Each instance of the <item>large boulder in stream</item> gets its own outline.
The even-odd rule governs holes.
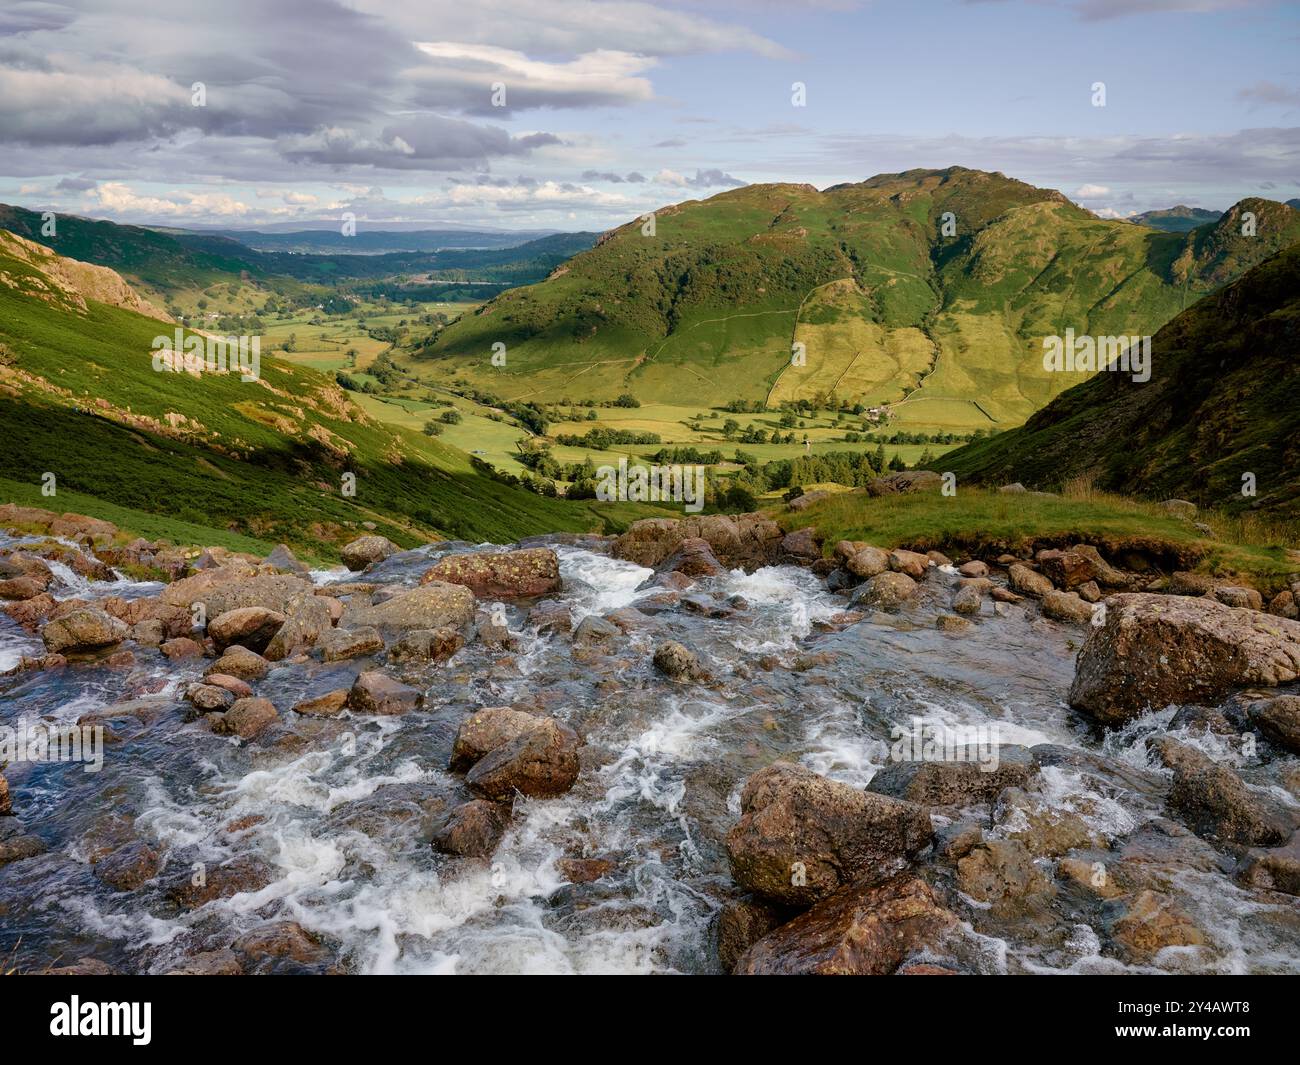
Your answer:
[[[733,877],[738,884],[759,897],[788,906],[807,907],[851,882],[874,882],[898,871],[933,835],[928,811],[915,803],[861,790],[823,777],[794,763],[776,762],[751,776],[741,792],[742,817],[725,837]]]
[[[372,626],[383,632],[404,632],[412,630],[448,628],[459,629],[474,619],[475,597],[468,588],[460,585],[434,581],[393,596],[378,604],[367,606],[347,606],[339,627],[355,629]]]
[[[941,904],[932,887],[915,877],[902,875],[870,888],[857,884],[844,887],[803,914],[760,939],[739,958],[733,971],[737,975],[889,975],[913,954],[936,950],[946,934],[958,927],[958,918]]]
[[[451,555],[444,558],[423,574],[421,584],[437,581],[467,587],[475,596],[495,600],[538,597],[558,592],[562,586],[557,554],[549,548],[531,548],[522,550]]]
[[[398,547],[382,535],[364,535],[350,542],[341,549],[340,558],[350,571],[360,571],[397,553]]]
[[[1219,699],[1237,688],[1253,685],[1275,686],[1300,677],[1300,623],[1257,611],[1229,607],[1211,599],[1141,593],[1114,595],[1106,601],[1105,624],[1091,631],[1078,656],[1075,677],[1069,692],[1069,703],[1105,725],[1119,726],[1147,711],[1178,703],[1202,703]]]
[[[1039,766],[1029,750],[1021,745],[980,746],[972,745],[953,749],[951,758],[894,762],[878,771],[867,786],[869,791],[929,806],[962,806],[993,801],[1005,788],[1025,788],[1040,775]]]
[[[748,571],[775,563],[781,555],[785,533],[780,526],[762,514],[753,513],[736,515],[702,515],[680,520],[653,518],[634,522],[627,531],[616,539],[611,549],[612,556],[652,568],[657,567],[675,551],[683,541],[693,538],[704,539],[720,563],[729,568],[742,568]]]
[[[496,801],[510,801],[518,793],[530,798],[552,798],[567,792],[577,779],[579,768],[578,748],[581,742],[573,730],[554,719],[540,718],[538,725],[496,748],[475,763],[466,776],[466,784],[481,797]]]
[[[212,639],[217,650],[221,651],[233,644],[238,644],[254,651],[263,652],[272,639],[284,624],[286,619],[284,614],[262,607],[243,607],[223,612],[210,620],[206,632]]]
[[[42,632],[42,638],[47,650],[53,653],[80,653],[96,651],[117,645],[127,637],[128,629],[125,623],[96,608],[86,607],[73,610],[47,623]]]

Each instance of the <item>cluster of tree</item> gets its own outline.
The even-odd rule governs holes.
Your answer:
[[[605,450],[614,445],[632,445],[661,444],[661,439],[658,434],[649,432],[615,429],[604,427],[592,427],[585,435],[561,434],[556,437],[557,442],[566,446],[588,447],[597,450]]]

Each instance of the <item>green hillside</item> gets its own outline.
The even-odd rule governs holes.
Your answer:
[[[1158,498],[1181,497],[1204,505],[1265,508],[1300,515],[1300,373],[1300,245],[1294,245],[1172,320],[1153,337],[1151,381],[1141,385],[1122,373],[1104,372],[1064,393],[1022,427],[969,445],[944,457],[943,467],[966,479],[998,484],[1017,480],[1034,487],[1055,488],[1079,477],[1100,487]],[[1257,495],[1243,495],[1243,475],[1254,476]]]
[[[1266,200],[1245,200],[1216,223],[1180,235],[1098,218],[1053,192],[993,174],[956,167],[941,171],[911,171],[819,191],[808,185],[753,185],[657,211],[651,237],[639,219],[613,231],[539,284],[508,291],[446,329],[423,352],[429,370],[448,384],[479,388],[509,399],[555,402],[565,394],[606,400],[628,391],[644,402],[724,403],[730,401],[849,400],[890,407],[891,424],[907,428],[965,432],[1017,425],[1078,379],[1042,371],[1042,336],[1061,333],[1150,334],[1185,307],[1300,236],[1300,213]],[[1233,235],[1242,209],[1257,214],[1257,236]],[[490,362],[495,343],[506,344],[506,367]],[[796,343],[805,346],[802,365],[791,355]],[[943,233],[948,213],[956,233]]]
[[[153,370],[153,338],[172,334],[172,326],[61,288],[23,257],[13,238],[0,231],[0,431],[6,443],[0,461],[6,497],[53,507],[67,495],[67,507],[116,519],[128,510],[178,524],[177,539],[198,526],[262,542],[287,542],[313,557],[330,557],[368,521],[395,541],[408,545],[439,537],[508,541],[526,533],[613,528],[652,511],[647,507],[551,500],[493,480],[475,467],[468,455],[419,433],[380,424],[365,414],[328,375],[262,354],[260,380],[245,383],[236,372],[172,373]],[[45,473],[56,475],[59,496],[36,498]],[[355,497],[341,492],[345,472],[355,474]]]

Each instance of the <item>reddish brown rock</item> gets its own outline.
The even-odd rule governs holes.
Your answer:
[[[733,971],[738,975],[889,975],[910,956],[935,947],[959,925],[957,917],[942,906],[933,889],[916,877],[900,876],[873,887],[847,886],[758,941],[739,958]]]
[[[766,900],[790,906],[808,906],[852,881],[878,880],[897,871],[913,855],[928,843],[933,834],[927,810],[916,804],[837,783],[793,763],[777,762],[751,776],[741,793],[742,818],[728,833],[725,840],[734,879],[740,886]]]
[[[540,725],[497,747],[475,763],[466,776],[466,784],[479,795],[497,801],[509,801],[517,793],[532,798],[551,798],[565,793],[573,786],[579,771],[578,748],[581,742],[573,730],[552,719],[544,718]]]
[[[468,587],[476,596],[495,600],[538,597],[559,591],[562,585],[557,555],[550,548],[531,548],[516,551],[451,555],[442,559],[421,577],[421,584],[437,581]]]
[[[475,799],[454,808],[440,827],[432,834],[433,847],[443,853],[464,857],[490,858],[499,843],[509,822],[509,809],[501,804],[481,799]]]
[[[422,693],[378,671],[366,671],[358,676],[349,694],[348,707],[355,712],[385,716],[401,715],[417,709],[423,704],[424,697]]]

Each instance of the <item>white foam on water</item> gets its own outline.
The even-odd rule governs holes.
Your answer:
[[[566,599],[570,602],[575,622],[589,615],[597,615],[632,605],[642,596],[654,593],[655,589],[638,590],[638,586],[653,576],[653,570],[628,561],[616,559],[583,549],[562,546],[555,549],[559,560],[561,577],[564,582]]]

